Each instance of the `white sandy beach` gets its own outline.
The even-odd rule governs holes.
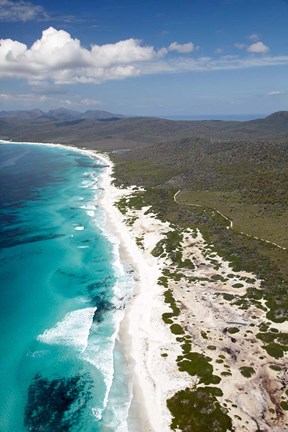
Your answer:
[[[113,175],[111,162],[101,181],[104,191],[101,203],[107,215],[107,223],[106,230],[112,233],[120,239],[120,256],[122,260],[131,263],[135,271],[135,290],[131,301],[126,310],[126,314],[121,326],[120,337],[129,353],[128,355],[132,361],[134,378],[133,399],[131,409],[132,418],[139,415],[141,423],[139,431],[147,432],[170,431],[171,416],[166,405],[166,400],[178,391],[194,381],[188,374],[179,372],[176,363],[176,357],[181,354],[181,349],[174,336],[162,319],[162,313],[170,311],[163,299],[163,288],[157,284],[163,265],[162,260],[154,257],[150,253],[166,231],[170,230],[169,225],[157,220],[153,214],[144,214],[148,208],[143,208],[138,214],[133,230],[129,229],[120,211],[115,207],[115,203],[124,195],[131,194],[132,190],[126,190],[118,189],[110,183]],[[144,249],[140,249],[136,244],[135,238],[143,235]],[[169,350],[169,359],[161,357],[161,353]],[[104,156],[96,155],[104,161],[109,162]]]
[[[221,382],[218,386],[224,392],[220,401],[232,419],[234,430],[250,432],[258,429],[276,432],[282,432],[287,426],[287,416],[280,408],[280,404],[283,399],[283,382],[287,382],[287,377],[281,372],[276,372],[268,366],[275,365],[285,367],[286,358],[276,360],[262,348],[262,344],[256,337],[260,324],[266,322],[265,312],[256,305],[252,305],[246,310],[231,302],[223,301],[222,293],[241,297],[252,284],[256,290],[260,289],[261,283],[253,274],[245,272],[235,272],[229,264],[207,245],[199,231],[185,230],[183,234],[183,259],[191,259],[195,266],[194,270],[185,270],[185,277],[178,282],[170,280],[169,284],[181,313],[177,321],[193,339],[193,351],[208,356],[212,359],[214,374],[221,376]],[[109,183],[114,171],[110,165],[105,181],[105,193],[102,203],[107,212],[109,223],[117,236],[121,239],[121,247],[122,259],[129,259],[135,268],[137,281],[133,298],[128,307],[121,329],[121,337],[126,340],[129,334],[129,351],[134,363],[134,394],[137,408],[146,410],[142,417],[142,432],[154,431],[169,432],[172,418],[165,402],[178,391],[198,384],[198,378],[179,371],[176,361],[177,356],[182,354],[179,342],[162,319],[162,313],[171,311],[164,301],[163,293],[165,289],[156,283],[164,268],[174,268],[168,257],[162,258],[154,257],[151,252],[161,238],[171,229],[168,223],[161,222],[153,213],[149,213],[149,207],[144,207],[140,210],[130,210],[123,216],[114,205],[121,197],[135,194],[135,187],[127,190],[118,189]],[[240,373],[240,367],[252,367],[256,373],[249,378],[245,377]],[[281,331],[287,331],[287,325],[273,323],[273,327]],[[236,327],[240,330],[235,335],[227,333],[228,327]],[[141,247],[135,245],[140,238]],[[214,279],[218,275],[222,276],[222,280]],[[202,337],[203,333],[209,335],[207,339]],[[192,276],[196,282],[188,282]],[[160,353],[167,353],[167,357],[162,357]],[[219,353],[225,360],[219,361]],[[265,309],[265,304],[260,301],[260,305]]]

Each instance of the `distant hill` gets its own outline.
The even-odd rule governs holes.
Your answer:
[[[59,108],[57,109],[49,110],[47,114],[46,115],[47,117],[52,118],[56,120],[67,120],[80,118],[81,114],[81,112],[70,110],[63,108]]]
[[[123,118],[124,116],[100,110],[90,110],[83,113],[78,111],[71,110],[64,108],[60,108],[56,109],[50,110],[47,113],[39,109],[27,110],[0,111],[0,118],[5,119],[28,120],[46,121],[61,120],[67,121],[72,120],[76,120],[80,119],[83,120],[87,119],[94,120],[106,120]]]
[[[0,118],[8,119],[15,118],[23,120],[32,120],[44,115],[44,112],[39,109],[35,109],[31,110],[24,110],[4,111],[0,111]]]
[[[268,121],[285,122],[287,125],[288,121],[288,111],[279,111],[270,115],[263,120]]]
[[[81,115],[81,119],[98,120],[107,120],[120,118],[124,118],[124,116],[113,114],[109,112],[105,111],[97,110],[90,110],[88,111],[87,111]]]
[[[0,111],[0,139],[8,139],[37,142],[57,142],[94,148],[98,150],[134,149],[146,147],[150,145],[186,139],[190,140],[201,139],[217,143],[224,143],[244,141],[255,142],[264,141],[275,142],[288,140],[288,112],[275,113],[263,119],[247,121],[225,121],[213,120],[191,121],[175,121],[151,117],[137,117],[123,118],[117,115],[103,111],[87,111],[83,113],[62,108],[45,112],[39,110],[23,111]]]

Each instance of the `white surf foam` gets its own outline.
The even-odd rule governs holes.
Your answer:
[[[93,324],[90,333],[88,343],[86,349],[82,351],[81,357],[95,367],[102,374],[106,388],[105,395],[103,401],[103,407],[97,407],[93,408],[93,416],[98,420],[102,419],[105,414],[109,401],[109,397],[115,374],[114,368],[120,365],[115,365],[115,345],[119,332],[119,327],[124,315],[124,305],[130,292],[132,281],[132,277],[124,272],[124,268],[121,268],[126,277],[119,276],[118,281],[113,288],[114,294],[113,304],[115,309],[106,315],[105,320],[97,324]],[[128,432],[126,425],[129,407],[131,402],[131,397],[126,395],[127,399],[110,413],[110,424],[117,425],[114,430],[118,432]]]
[[[94,217],[95,213],[93,210],[90,210],[86,212],[88,216],[93,217]]]
[[[95,328],[93,332],[93,326],[86,349],[82,351],[81,357],[86,361],[93,365],[102,375],[106,388],[102,407],[94,407],[92,411],[94,417],[99,421],[102,417],[107,405],[110,391],[112,385],[114,374],[114,347],[119,328],[119,321],[123,316],[123,311],[113,311],[113,314],[108,314],[109,316],[99,324],[94,324]]]
[[[88,343],[89,332],[92,325],[94,314],[97,308],[92,308],[91,307],[77,310],[66,314],[63,320],[57,323],[55,327],[44,331],[44,333],[38,336],[38,340],[44,343],[52,345],[64,345],[71,346],[75,347],[83,352],[86,348]]]
[[[106,348],[101,351],[97,349],[97,338],[99,334],[93,336],[93,316],[96,308],[88,308],[75,311],[67,314],[62,321],[58,322],[55,327],[45,331],[43,334],[38,336],[38,340],[45,343],[53,345],[69,345],[80,349],[82,358],[95,366],[103,375],[106,388],[106,394],[103,403],[103,409],[94,407],[94,418],[101,419],[107,404],[114,376],[114,351],[115,343],[119,330],[119,326],[124,314],[124,310],[120,307],[117,311],[113,311],[113,330],[105,341]],[[118,280],[113,289],[115,297],[114,303],[123,303],[123,299],[131,289],[124,283],[125,275],[125,271],[120,260],[119,253],[119,242],[117,234],[112,236],[109,228],[107,233],[106,214],[98,209],[99,196],[95,196],[94,206],[95,214],[97,217],[97,228],[102,228],[102,232],[109,240],[113,247],[113,254],[114,258],[113,267]],[[109,166],[110,162],[107,158],[92,151],[70,147],[71,150],[80,152],[96,160],[99,165]],[[105,173],[101,173],[95,182],[90,181],[90,189],[99,189],[99,184],[105,188],[105,181],[102,179],[108,179],[108,175],[105,169]],[[121,426],[116,428],[117,432],[121,431],[127,417],[126,407],[122,412],[115,413],[115,417],[121,417]],[[42,145],[67,149],[67,146],[55,144],[32,143],[36,145]],[[89,180],[85,179],[81,186],[85,188],[89,186]],[[87,210],[93,210],[87,204],[80,207]],[[79,197],[78,201],[84,201],[84,197]],[[125,426],[122,431],[126,431]]]

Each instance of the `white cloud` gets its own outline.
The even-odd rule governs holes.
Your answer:
[[[281,92],[279,91],[272,91],[267,94],[268,96],[272,96],[281,94]]]
[[[0,40],[0,78],[21,78],[27,80],[36,87],[43,89],[55,84],[98,83],[108,80],[123,79],[142,75],[201,71],[230,70],[258,67],[265,67],[279,65],[288,65],[288,55],[280,56],[274,56],[268,55],[269,48],[260,42],[250,45],[247,50],[251,53],[264,54],[260,56],[251,56],[242,51],[241,55],[230,55],[210,57],[182,56],[183,53],[191,52],[191,45],[196,49],[192,43],[180,45],[175,42],[168,47],[157,51],[151,46],[143,46],[139,40],[131,39],[117,42],[113,44],[99,45],[92,45],[89,49],[82,47],[78,39],[73,39],[68,32],[51,27],[42,32],[42,37],[29,47],[20,42],[9,39]],[[177,47],[176,53],[171,54],[171,47],[174,52]]]
[[[267,93],[267,96],[286,96],[287,94],[287,92],[277,91],[269,91],[271,92]]]
[[[31,91],[28,93],[12,93],[6,92],[0,93],[0,102],[8,104],[12,104],[12,106],[18,105],[23,107],[36,106],[42,108],[48,106],[68,106],[77,109],[84,107],[98,106],[102,104],[100,101],[92,98],[84,98],[79,95],[71,94],[69,95],[64,92],[63,93],[59,92],[59,94],[49,94],[49,90],[45,91],[45,90],[41,93],[36,91]]]
[[[247,49],[248,52],[253,53],[265,54],[269,52],[270,51],[269,47],[264,44],[260,41],[259,41],[250,45]]]
[[[168,48],[169,51],[174,51],[180,53],[190,53],[195,50],[195,47],[193,43],[192,42],[181,44],[176,43],[178,42],[174,42],[170,44]]]
[[[247,36],[248,39],[255,42],[259,41],[260,37],[257,33],[252,33],[254,34],[249,34],[251,35]]]
[[[0,93],[0,101],[9,101],[10,99],[10,95],[6,93]]]
[[[246,48],[246,45],[242,43],[235,43],[234,46],[239,49],[241,50]]]
[[[101,105],[101,102],[97,100],[88,98],[85,98],[80,100],[81,105],[90,106],[97,106]]]
[[[48,78],[58,84],[85,83],[96,83],[110,79],[119,79],[140,74],[137,63],[151,60],[158,55],[152,46],[143,47],[137,39],[130,39],[107,45],[92,45],[91,49],[82,48],[78,39],[74,39],[65,31],[51,27],[42,32],[42,37],[29,48],[24,44],[10,39],[0,40],[0,77],[25,78],[33,82],[42,81]]]
[[[288,66],[288,55],[284,56],[262,56],[258,57],[252,56],[247,57],[233,56],[224,56],[214,59],[210,57],[188,58],[168,58],[161,61],[157,61],[142,65],[142,73],[148,74],[165,73],[194,72],[202,72],[226,70],[235,70],[259,67],[270,67],[284,65]]]
[[[11,103],[20,102],[20,103],[25,105],[25,104],[29,105],[32,103],[37,103],[37,105],[41,105],[43,103],[49,102],[57,100],[61,104],[65,104],[67,99],[59,97],[55,97],[44,94],[40,94],[31,92],[27,93],[0,93],[0,101],[3,101]]]
[[[6,0],[0,0],[0,21],[11,22],[23,21],[24,22],[34,20],[42,19],[48,17],[43,7],[38,5],[32,4],[32,3],[20,0],[16,1]]]

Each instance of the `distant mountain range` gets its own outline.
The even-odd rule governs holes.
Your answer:
[[[11,119],[37,121],[63,121],[84,120],[114,120],[131,118],[134,116],[125,116],[101,110],[88,110],[83,113],[78,111],[62,108],[53,109],[46,112],[37,108],[30,110],[22,110],[0,111],[0,119]],[[176,122],[193,122],[193,124],[197,124],[199,122],[213,122],[217,121],[228,122],[231,124],[240,120],[243,124],[250,122],[251,125],[256,122],[275,123],[283,123],[287,126],[288,116],[288,111],[278,111],[266,117],[261,115],[256,119],[253,115],[247,116],[220,116],[218,119],[217,116],[195,116],[163,117],[159,116],[157,120],[168,120]],[[142,117],[142,119],[156,119],[157,117]]]
[[[5,119],[11,119],[15,118],[19,120],[53,121],[58,120],[64,121],[79,120],[116,120],[124,117],[124,116],[100,110],[89,110],[83,113],[76,111],[63,108],[59,108],[45,112],[39,109],[27,110],[0,111],[0,118]]]
[[[182,140],[187,140],[192,143],[194,139],[202,139],[217,143],[226,143],[238,141],[255,142],[260,142],[264,140],[271,143],[282,142],[288,142],[288,111],[275,112],[263,119],[244,121],[203,120],[199,121],[175,121],[152,117],[124,117],[103,111],[88,111],[84,113],[61,108],[44,112],[38,109],[23,111],[0,111],[0,139],[33,142],[51,142],[78,145],[105,151],[121,149],[142,148],[158,143],[178,143]]]

